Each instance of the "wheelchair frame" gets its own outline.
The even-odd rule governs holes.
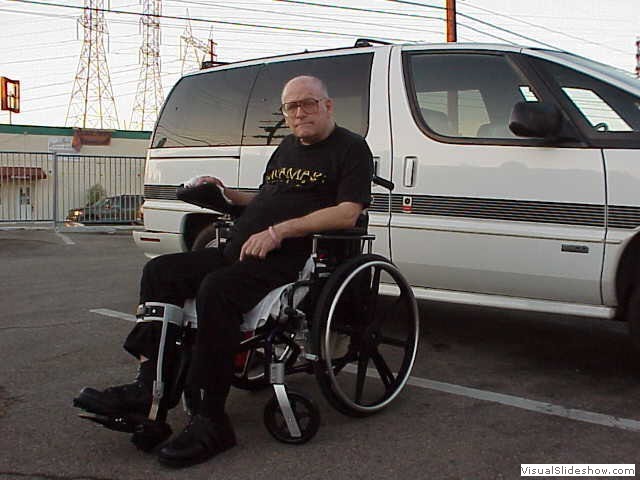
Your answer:
[[[315,374],[323,393],[334,407],[346,415],[365,416],[384,409],[403,389],[409,376],[416,354],[419,328],[417,304],[409,285],[392,263],[383,257],[371,254],[374,236],[359,229],[348,230],[314,235],[311,256],[316,266],[311,279],[294,282],[287,291],[287,304],[283,314],[272,320],[240,343],[239,350],[242,369],[237,372],[232,385],[250,391],[272,385],[274,396],[264,409],[264,423],[271,434],[278,440],[285,443],[304,443],[314,436],[321,420],[319,410],[311,400],[300,392],[289,391],[285,383],[285,376],[299,373]],[[368,362],[359,357],[359,353],[349,349],[336,359],[330,351],[332,342],[331,324],[318,317],[333,318],[341,297],[348,289],[348,284],[369,266],[377,267],[372,282],[379,288],[380,273],[384,270],[398,285],[405,300],[405,313],[409,316],[407,339],[395,345],[405,349],[398,373],[392,372],[379,352],[373,361],[385,386],[385,394],[378,400],[366,404],[361,400],[365,376],[370,376],[367,366]],[[358,362],[356,399],[351,398],[336,381],[337,374],[347,366],[349,353]],[[293,300],[296,290],[305,287],[310,289],[306,297],[316,301],[305,309],[296,307]],[[250,380],[248,373],[252,360],[261,348],[265,362],[257,367],[262,373]],[[344,252],[326,254],[321,247],[323,243],[339,243]],[[329,281],[336,271],[346,278],[332,285]],[[325,304],[329,296],[333,297],[328,308]],[[352,332],[350,342],[355,340]],[[334,293],[329,295],[327,287]]]

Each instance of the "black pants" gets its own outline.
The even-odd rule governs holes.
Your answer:
[[[192,252],[164,255],[153,259],[144,266],[140,291],[140,302],[157,302],[168,303],[182,307],[186,299],[195,297],[198,323],[194,356],[187,377],[187,384],[190,388],[204,391],[215,404],[212,408],[220,413],[230,388],[233,371],[233,357],[240,341],[240,329],[242,314],[250,310],[270,291],[279,286],[295,280],[308,255],[298,252],[287,256],[283,251],[274,251],[263,260],[251,258],[232,262],[225,258],[220,249],[211,248]],[[160,322],[138,323],[125,341],[124,348],[135,357],[156,358],[160,339]]]

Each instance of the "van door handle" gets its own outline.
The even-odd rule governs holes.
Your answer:
[[[406,156],[404,159],[404,170],[403,185],[406,187],[414,187],[415,183],[416,172],[415,171],[417,163],[417,157],[413,156]]]
[[[373,174],[374,176],[378,176],[378,172],[380,156],[373,156]]]

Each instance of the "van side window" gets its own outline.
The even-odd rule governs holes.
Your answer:
[[[535,61],[547,74],[551,75],[562,92],[575,107],[590,127],[591,133],[596,135],[609,133],[634,132],[640,131],[640,98],[637,97],[585,74],[552,62],[536,59]]]
[[[252,66],[232,69],[211,71],[184,77],[175,85],[166,102],[158,121],[152,143],[152,148],[188,146],[211,146],[240,145],[243,122],[247,100],[259,66]]]
[[[515,103],[522,101],[538,101],[538,97],[526,78],[515,69],[506,57],[499,55],[459,53],[407,53],[404,60],[405,70],[405,77],[409,86],[409,96],[417,122],[428,131],[442,136],[470,138],[503,139],[513,139],[518,138],[509,130],[508,125],[512,109]]]
[[[373,53],[333,56],[269,63],[259,72],[249,103],[242,145],[278,145],[283,138],[290,133],[280,109],[282,88],[289,79],[299,75],[311,75],[322,79],[327,86],[330,96],[334,99],[336,123],[363,136],[367,134],[369,111],[369,86]]]

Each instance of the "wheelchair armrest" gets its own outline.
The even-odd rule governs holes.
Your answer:
[[[356,228],[326,231],[324,232],[313,234],[314,239],[342,240],[347,240],[358,239],[365,240],[374,239],[376,235],[368,234],[366,229],[356,227]]]
[[[231,215],[233,217],[239,217],[244,209],[243,206],[234,205],[228,202],[222,194],[219,187],[214,184],[210,183],[201,185],[194,187],[185,187],[182,185],[176,188],[176,197],[180,200],[201,207],[218,211],[219,212]]]
[[[358,238],[362,240],[371,240],[376,237],[373,235],[369,235],[367,231],[368,225],[368,215],[365,211],[358,216],[355,227],[336,230],[331,230],[317,233],[312,236],[315,239],[345,240]]]

